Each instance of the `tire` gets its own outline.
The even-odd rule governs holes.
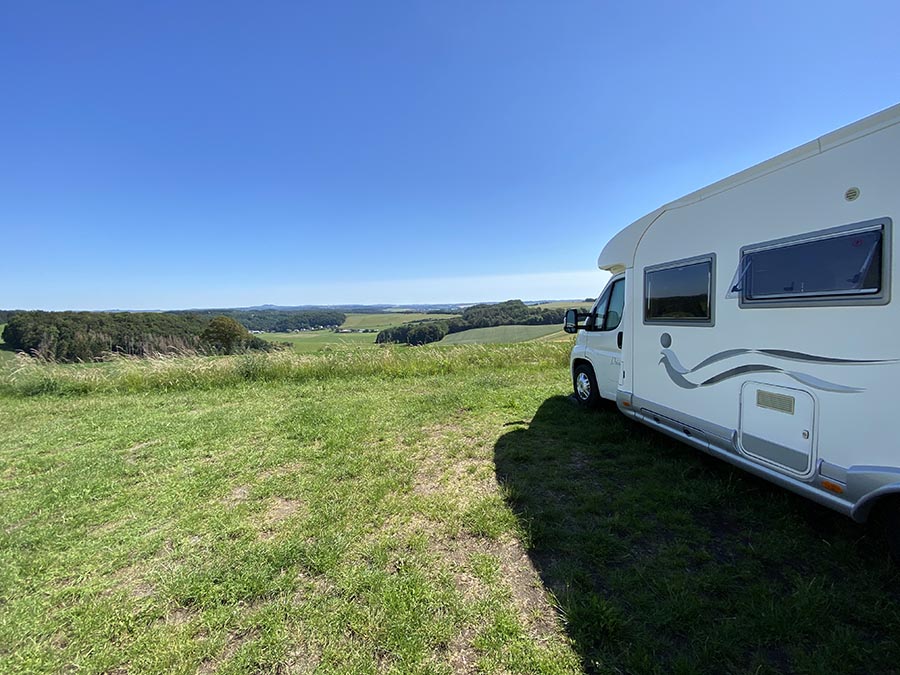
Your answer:
[[[581,364],[576,367],[573,372],[573,383],[574,395],[579,404],[587,408],[595,408],[599,405],[600,399],[599,391],[595,375],[591,366],[586,364]]]
[[[885,533],[890,555],[896,564],[900,564],[900,499],[894,498],[885,504],[884,509],[884,521]]]

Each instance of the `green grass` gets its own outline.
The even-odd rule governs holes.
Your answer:
[[[408,312],[386,312],[369,314],[359,313],[349,313],[341,328],[360,329],[373,329],[380,330],[414,321],[446,319],[457,315]]]
[[[375,347],[376,333],[336,333],[330,330],[322,330],[318,331],[308,331],[297,333],[266,333],[260,334],[261,338],[278,343],[289,342],[295,351],[301,353],[311,353],[327,349],[342,349],[350,347]]]
[[[543,303],[537,307],[552,309],[563,309],[576,308],[582,311],[586,311],[590,309],[593,303],[591,302],[569,301],[559,301],[555,302]]]
[[[0,375],[0,672],[283,673],[658,673],[893,672],[900,657],[900,579],[880,534],[636,425],[609,409],[585,412],[568,399],[567,344],[535,341],[514,345],[355,350],[310,356],[289,353],[106,364],[101,370],[39,365]]]
[[[544,337],[560,332],[560,327],[554,323],[553,325],[518,325],[471,329],[456,333],[449,334],[442,339],[439,344],[444,345],[489,344],[517,343]]]

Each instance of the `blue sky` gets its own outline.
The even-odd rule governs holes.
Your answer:
[[[174,308],[263,304],[461,302],[508,299],[575,298],[597,294],[605,276],[594,267],[599,250],[616,231],[658,205],[900,101],[900,3],[612,3],[590,2],[7,2],[0,4],[0,219],[3,278],[0,308]]]

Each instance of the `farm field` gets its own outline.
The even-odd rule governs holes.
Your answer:
[[[312,353],[327,348],[336,349],[375,347],[375,339],[378,333],[336,333],[330,330],[322,330],[318,331],[308,331],[297,333],[263,333],[259,336],[266,340],[277,343],[289,342],[294,350],[300,353]]]
[[[289,342],[298,353],[312,353],[326,349],[342,349],[350,347],[375,347],[375,339],[378,333],[336,333],[330,330],[298,332],[294,333],[262,333],[260,337],[275,342]],[[371,313],[349,313],[346,320],[341,327],[355,330],[366,329],[378,331],[412,321],[427,319],[449,318],[456,315],[431,314],[410,312]]]
[[[538,307],[549,309],[563,309],[576,308],[583,311],[586,311],[590,309],[593,303],[592,302],[566,301],[560,301],[558,302],[552,302],[539,304]]]
[[[586,411],[570,402],[566,344],[534,341],[516,345],[343,351],[312,356],[288,353],[114,364],[104,370],[38,365],[0,374],[0,590],[0,672],[285,673],[657,673],[892,672],[900,658],[900,578],[878,533],[628,421],[614,410]]]
[[[360,313],[349,313],[342,327],[352,329],[372,329],[379,330],[414,321],[447,319],[458,315],[448,314],[434,314],[410,312],[391,312],[389,313],[374,313],[370,314]]]
[[[514,343],[532,340],[561,332],[559,324],[551,325],[518,325],[471,329],[461,332],[448,334],[436,344],[445,345],[478,344],[493,344]]]

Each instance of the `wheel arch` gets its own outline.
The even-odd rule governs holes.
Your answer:
[[[581,365],[585,365],[590,367],[594,373],[596,378],[596,371],[594,370],[592,362],[586,358],[582,357],[577,357],[572,360],[570,367],[570,372],[574,378],[574,371]]]
[[[851,518],[857,522],[866,522],[874,510],[876,510],[892,501],[900,501],[900,482],[895,482],[881,487],[869,493],[859,500],[854,506],[851,511]]]

